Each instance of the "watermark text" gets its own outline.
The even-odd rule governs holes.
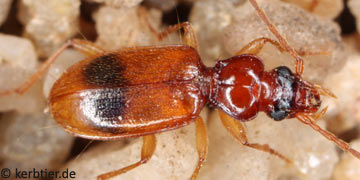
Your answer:
[[[76,173],[75,171],[71,171],[67,169],[62,171],[56,171],[44,169],[38,169],[34,168],[31,170],[23,170],[16,168],[13,170],[8,169],[10,168],[2,168],[0,171],[0,177],[5,179],[8,178],[13,177],[11,178],[26,179],[30,179],[37,178],[44,179],[42,178],[51,179],[58,178],[69,179],[73,179],[76,177]]]

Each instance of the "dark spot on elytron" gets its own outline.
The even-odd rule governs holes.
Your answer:
[[[88,105],[88,109],[92,109],[88,115],[90,117],[94,120],[94,128],[99,130],[108,132],[113,133],[117,133],[118,129],[113,127],[121,123],[122,117],[125,113],[126,106],[126,88],[121,88],[105,88],[97,90],[93,95],[93,96],[88,99]]]
[[[104,120],[105,121],[113,121],[110,119],[120,117],[124,112],[126,100],[125,93],[125,88],[113,88],[109,89],[103,89],[98,91],[100,91],[100,95],[94,100],[94,104],[96,111],[96,112],[95,116],[100,118]],[[117,118],[116,121],[120,121]]]
[[[98,57],[92,61],[87,65],[84,67],[83,71],[85,79],[86,82],[92,85],[104,87],[119,87],[123,86],[126,82],[126,80],[123,76],[123,71],[124,73],[125,68],[121,63],[121,59],[117,56],[113,54],[110,54]]]

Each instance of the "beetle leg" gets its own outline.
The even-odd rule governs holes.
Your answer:
[[[198,154],[199,156],[198,163],[191,177],[191,180],[195,180],[198,174],[200,169],[205,161],[206,161],[206,157],[208,152],[208,137],[206,128],[202,118],[200,117],[198,117],[195,122],[196,128],[196,141]]]
[[[270,38],[262,37],[263,38],[259,38],[252,41],[246,45],[240,50],[236,53],[236,55],[247,54],[252,54],[257,55],[262,49],[265,45],[267,43],[269,43],[273,45],[281,52],[287,51],[280,45],[280,43],[279,42],[271,39]],[[324,51],[314,52],[305,51],[299,50],[301,51],[296,50],[297,54],[298,54],[301,56],[323,55],[325,55],[329,54],[329,52],[328,51]]]
[[[195,32],[192,26],[189,22],[183,22],[169,27],[163,31],[159,33],[156,33],[156,37],[157,36],[159,40],[162,40],[172,33],[177,31],[181,29],[182,28],[184,28],[184,42],[185,44],[194,48],[198,51],[199,51],[199,49],[197,37]]]
[[[88,41],[76,39],[72,40],[70,40],[60,47],[52,56],[48,58],[34,74],[26,81],[17,88],[15,89],[0,91],[0,97],[10,95],[15,93],[20,95],[24,93],[43,76],[50,66],[50,65],[54,63],[58,56],[66,49],[70,46],[74,47],[77,50],[86,56],[92,56],[100,53],[104,53],[105,51],[92,43]]]
[[[97,177],[98,180],[104,180],[109,179],[111,178],[127,172],[139,166],[148,162],[151,158],[154,153],[156,146],[156,139],[155,135],[151,134],[153,135],[148,135],[143,137],[143,144],[141,154],[141,160],[136,163],[130,165],[126,167],[116,170],[106,173],[102,174]]]
[[[158,39],[161,40],[165,38],[170,34],[173,32],[180,30],[182,28],[184,28],[184,40],[185,44],[190,46],[194,48],[198,51],[199,51],[199,49],[197,37],[195,32],[192,26],[189,22],[183,22],[169,27],[160,33],[158,35]]]
[[[158,32],[155,28],[153,28],[146,17],[147,13],[146,9],[142,7],[140,7],[139,10],[139,15],[140,17],[148,27],[149,29],[158,39],[160,41],[164,39],[172,33],[178,31],[183,28],[184,30],[184,40],[185,44],[190,46],[194,48],[198,51],[199,50],[197,36],[196,38],[196,34],[192,26],[189,22],[185,22],[179,23],[175,25],[169,27],[163,31],[162,32]]]
[[[280,153],[273,149],[267,144],[265,144],[249,143],[247,139],[245,130],[241,123],[239,121],[234,119],[223,112],[219,111],[220,118],[223,124],[227,130],[237,141],[246,146],[262,151],[272,154],[291,164],[292,162],[291,160]]]
[[[100,54],[104,54],[106,51],[97,45],[90,41],[78,39],[72,39],[74,40],[70,40],[71,46],[72,46],[82,54],[88,57]]]
[[[235,54],[237,55],[246,54],[252,54],[257,55],[259,53],[266,43],[270,43],[276,47],[282,52],[284,51],[284,50],[277,41],[264,37],[260,38],[259,38],[252,41],[246,45],[239,51]]]

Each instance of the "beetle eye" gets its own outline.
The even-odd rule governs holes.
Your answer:
[[[287,111],[276,108],[275,107],[274,111],[270,112],[270,117],[276,121],[280,121],[284,119],[288,116],[288,112]]]
[[[288,77],[292,76],[292,72],[291,71],[288,67],[284,66],[280,66],[275,69],[278,73],[279,75],[280,76],[284,77]]]
[[[292,101],[294,96],[293,91],[293,87],[295,79],[290,69],[284,66],[280,66],[275,69],[275,71],[277,74],[277,82],[279,86],[279,90],[280,97],[274,102],[274,106],[272,110],[268,113],[269,116],[275,120],[278,121],[282,120],[288,117],[290,110],[292,106]]]

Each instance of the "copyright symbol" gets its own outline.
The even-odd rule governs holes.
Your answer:
[[[0,173],[1,178],[9,178],[11,174],[11,172],[9,168],[4,168],[2,169],[1,170],[1,175]]]

